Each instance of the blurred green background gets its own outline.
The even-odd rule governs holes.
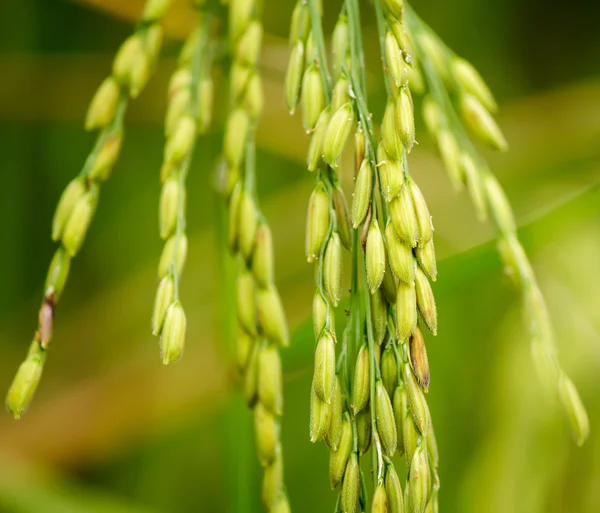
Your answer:
[[[486,154],[515,207],[523,241],[531,257],[554,320],[562,363],[579,389],[590,415],[593,433],[585,446],[578,450],[556,405],[545,396],[534,372],[517,292],[503,273],[489,226],[477,223],[466,193],[454,194],[421,124],[418,148],[411,155],[411,167],[427,197],[435,221],[440,275],[434,287],[439,313],[439,336],[428,341],[432,378],[429,401],[440,448],[441,512],[592,513],[600,512],[600,446],[595,428],[600,424],[600,188],[600,4],[592,0],[549,4],[541,0],[506,0],[502,2],[415,0],[414,7],[458,53],[472,61],[491,85],[501,105],[499,120],[512,148],[507,155]],[[218,306],[226,295],[229,263],[220,257],[216,228],[222,220],[222,205],[213,192],[213,169],[221,146],[219,125],[199,143],[189,180],[190,255],[181,290],[189,324],[186,356],[178,366],[160,366],[157,340],[150,335],[149,323],[156,282],[155,271],[161,246],[156,223],[165,89],[180,39],[193,21],[181,0],[167,22],[169,37],[157,75],[128,112],[124,154],[102,192],[99,210],[57,311],[55,336],[41,385],[30,411],[17,423],[6,412],[0,413],[0,511],[10,513],[259,511],[260,470],[254,456],[250,419],[235,391],[235,377],[228,359],[231,322]],[[6,0],[0,3],[0,246],[0,390],[6,390],[33,334],[46,270],[53,248],[48,229],[62,187],[79,171],[95,137],[82,129],[87,103],[110,67],[112,55],[129,32],[142,4],[132,0]],[[302,167],[307,143],[298,120],[285,113],[281,90],[287,55],[286,36],[293,0],[271,0],[265,13],[266,43],[262,64],[268,101],[258,139],[259,194],[275,235],[278,282],[293,332],[293,347],[284,353],[286,410],[283,422],[286,480],[294,512],[332,512],[336,496],[328,487],[328,450],[308,442],[308,406],[313,339],[308,321],[313,290],[311,268],[304,260],[304,214],[313,179]],[[372,8],[364,1],[363,17],[370,101],[377,119],[385,102]],[[326,0],[324,24],[330,34],[341,2]],[[345,186],[350,195],[350,172],[344,173]]]

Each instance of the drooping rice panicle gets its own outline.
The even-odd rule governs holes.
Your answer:
[[[427,95],[423,102],[423,114],[428,130],[436,143],[451,180],[458,187],[466,185],[480,219],[484,220],[489,213],[499,233],[498,250],[504,265],[522,294],[528,324],[531,332],[533,361],[542,379],[556,395],[566,414],[578,445],[582,445],[589,435],[589,418],[575,386],[561,367],[558,358],[550,315],[530,262],[518,238],[515,218],[508,200],[501,186],[472,142],[471,136],[485,145],[504,152],[509,145],[492,115],[497,108],[493,95],[477,71],[470,63],[453,52],[439,38],[411,9],[407,9],[407,20],[425,79]]]
[[[259,461],[263,468],[262,501],[268,512],[283,513],[290,511],[283,473],[283,451],[281,443],[279,419],[283,412],[283,390],[280,348],[289,345],[289,336],[285,314],[279,293],[274,281],[274,259],[271,233],[266,219],[259,209],[256,187],[255,131],[263,107],[263,90],[258,65],[262,43],[261,2],[253,0],[229,0],[229,39],[233,54],[229,80],[229,88],[231,109],[226,123],[223,150],[224,161],[220,187],[228,203],[229,211],[228,243],[232,255],[236,255],[239,262],[236,291],[237,316],[238,320],[237,365],[242,377],[245,400],[253,412],[255,437]]]
[[[190,33],[180,53],[178,67],[171,77],[168,94],[168,106],[165,121],[166,140],[161,173],[162,189],[159,208],[159,233],[165,243],[158,267],[158,278],[159,282],[152,319],[152,333],[160,338],[161,357],[164,364],[176,363],[183,353],[186,328],[186,316],[180,298],[180,279],[187,256],[188,243],[186,232],[186,180],[189,171],[198,134],[205,132],[211,119],[213,85],[210,73],[211,58],[209,45],[210,15],[200,10],[197,28]]]
[[[17,420],[26,410],[40,381],[47,351],[52,338],[55,308],[66,284],[72,260],[80,250],[88,231],[97,208],[101,184],[108,179],[119,155],[124,133],[124,118],[129,98],[135,98],[141,93],[154,70],[159,55],[163,37],[161,22],[170,7],[171,0],[148,0],[145,5],[140,20],[131,36],[124,41],[113,60],[112,73],[101,83],[89,106],[85,122],[86,130],[99,130],[98,137],[79,175],[68,184],[58,203],[52,223],[52,239],[59,244],[50,264],[44,290],[44,295],[38,317],[38,328],[35,333],[27,357],[17,371],[6,398],[7,407]]]

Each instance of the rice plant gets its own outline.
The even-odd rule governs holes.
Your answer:
[[[478,148],[482,145],[503,152],[509,145],[494,117],[498,107],[491,90],[467,59],[454,53],[404,0],[333,1],[340,14],[331,34],[324,34],[320,0],[297,0],[290,23],[288,61],[282,101],[293,116],[299,110],[305,134],[309,139],[306,167],[316,180],[308,201],[305,240],[306,260],[314,266],[313,328],[314,354],[307,437],[312,442],[323,441],[329,450],[331,487],[338,490],[336,512],[353,513],[362,511],[436,513],[442,481],[433,418],[426,399],[432,377],[425,334],[438,335],[438,317],[434,292],[437,273],[434,224],[426,199],[410,169],[412,152],[419,152],[415,113],[419,109],[454,190],[466,189],[479,219],[497,228],[499,257],[523,297],[534,366],[567,415],[578,446],[589,436],[589,420],[576,388],[559,363],[551,319],[533,269],[519,240],[511,204]],[[254,145],[265,101],[259,63],[263,37],[262,19],[269,0],[229,0],[226,5],[208,0],[193,2],[197,20],[183,45],[168,87],[163,161],[157,165],[162,186],[159,203],[159,235],[165,245],[158,261],[157,289],[150,331],[159,338],[160,358],[165,365],[177,362],[183,355],[187,323],[179,289],[189,286],[183,274],[188,251],[185,204],[194,198],[186,186],[197,141],[211,126],[216,95],[211,69],[216,58],[228,62],[225,116],[216,190],[228,208],[228,222],[223,234],[236,267],[237,377],[253,419],[257,457],[264,470],[260,494],[266,510],[279,513],[291,510],[285,479],[280,417],[284,414],[281,353],[290,343],[286,314],[275,281],[272,232],[260,206],[257,184],[261,167]],[[126,106],[141,93],[156,67],[163,37],[162,23],[170,7],[170,0],[148,0],[133,34],[125,40],[115,56],[111,75],[102,82],[90,104],[84,127],[99,134],[80,174],[67,185],[57,205],[50,232],[58,247],[51,260],[33,340],[9,390],[5,404],[17,420],[24,414],[42,377],[52,338],[56,306],[65,288],[72,261],[80,249],[100,201],[100,190],[117,160],[124,140]],[[361,12],[371,9],[376,19],[381,58],[368,62],[364,57]],[[368,72],[381,73],[385,83],[385,109],[377,117],[372,111],[366,85]],[[349,203],[341,186],[342,173],[353,175],[354,189]],[[345,251],[350,259],[349,295],[342,287]],[[353,165],[347,165],[343,155],[353,154]]]

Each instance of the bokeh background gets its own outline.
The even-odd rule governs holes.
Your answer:
[[[458,53],[472,61],[491,85],[501,105],[499,120],[512,148],[507,155],[486,154],[513,203],[523,239],[549,303],[562,362],[581,392],[591,418],[592,434],[584,448],[577,449],[555,403],[545,396],[534,372],[518,297],[496,256],[491,227],[477,222],[466,195],[453,193],[422,125],[418,124],[419,147],[411,154],[411,168],[427,197],[434,218],[440,277],[434,287],[439,313],[439,336],[427,340],[433,377],[429,399],[441,453],[441,511],[468,513],[595,513],[600,511],[600,344],[600,31],[600,4],[592,0],[548,3],[541,0],[506,0],[502,2],[414,0],[414,7]],[[156,77],[128,112],[126,142],[122,156],[102,194],[99,210],[57,311],[55,336],[41,385],[31,409],[18,423],[6,412],[0,413],[0,512],[5,513],[175,513],[213,511],[259,511],[260,470],[254,456],[250,419],[239,397],[230,361],[232,322],[220,306],[227,301],[232,263],[221,256],[217,228],[223,221],[223,206],[213,191],[214,165],[220,149],[222,109],[217,105],[217,124],[198,146],[189,180],[189,230],[191,243],[182,292],[190,324],[186,353],[179,365],[163,368],[149,326],[161,244],[156,223],[166,83],[181,39],[193,21],[184,1],[177,1],[167,24],[169,39]],[[110,67],[111,58],[141,10],[141,0],[6,0],[0,3],[0,390],[6,390],[33,334],[47,265],[54,248],[49,235],[52,212],[63,187],[79,170],[95,137],[82,129],[87,103]],[[283,421],[286,479],[294,512],[333,512],[336,494],[329,490],[327,450],[308,441],[309,390],[313,341],[309,318],[314,283],[303,252],[305,205],[314,180],[302,167],[307,144],[298,120],[285,113],[281,91],[287,56],[286,36],[293,0],[272,0],[265,13],[266,43],[262,62],[268,103],[258,138],[259,194],[274,233],[278,281],[293,332],[293,347],[284,352],[286,409]],[[379,118],[384,101],[374,19],[368,1],[362,5],[370,103]],[[330,35],[341,2],[326,0],[324,25]],[[343,176],[349,192],[350,171]]]

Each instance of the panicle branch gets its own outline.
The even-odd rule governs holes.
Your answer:
[[[27,357],[18,369],[6,399],[7,408],[17,420],[26,410],[40,381],[47,351],[52,337],[55,308],[66,284],[72,259],[77,255],[84,241],[97,208],[101,184],[108,179],[119,155],[123,137],[124,118],[129,98],[135,98],[141,93],[154,70],[159,55],[163,37],[161,22],[170,5],[171,0],[147,0],[141,18],[133,34],[124,41],[113,60],[112,73],[102,82],[90,103],[85,122],[85,129],[99,131],[95,144],[78,176],[69,183],[60,198],[52,221],[52,239],[59,244],[49,266],[42,303],[38,317],[38,327],[34,335]]]
[[[528,258],[518,238],[516,224],[512,208],[504,191],[471,140],[471,136],[484,145],[500,151],[506,151],[509,145],[493,117],[497,104],[490,90],[475,68],[448,48],[430,28],[411,9],[407,9],[407,20],[420,65],[423,71],[426,96],[423,101],[423,117],[430,133],[436,143],[450,179],[457,189],[466,186],[480,219],[484,221],[489,213],[499,233],[498,250],[507,272],[521,291],[532,339],[531,345],[534,364],[542,380],[558,398],[566,414],[578,445],[583,445],[589,434],[589,418],[575,386],[560,366],[555,345],[553,331],[547,306]]]
[[[229,0],[229,37],[233,55],[229,79],[230,112],[226,123],[223,147],[223,158],[219,187],[228,202],[229,214],[228,243],[231,254],[238,257],[239,267],[236,288],[236,298],[238,325],[237,366],[242,377],[245,401],[253,411],[255,438],[259,461],[264,469],[262,492],[263,504],[268,511],[283,513],[290,511],[283,473],[283,452],[280,435],[280,418],[283,412],[283,387],[280,348],[289,345],[288,328],[281,299],[274,281],[274,261],[271,231],[259,208],[256,187],[255,131],[264,103],[262,83],[258,65],[262,43],[261,2],[253,0]]]
[[[187,256],[188,244],[186,233],[186,182],[197,138],[208,129],[211,117],[213,82],[210,74],[211,60],[209,37],[212,16],[207,12],[200,9],[198,24],[185,41],[179,56],[179,64],[170,81],[168,92],[168,106],[165,121],[165,132],[166,140],[160,177],[163,185],[159,205],[159,233],[165,243],[158,267],[158,286],[152,319],[152,333],[160,338],[161,358],[165,365],[177,362],[183,353],[186,328],[186,316],[180,298],[180,280]]]

